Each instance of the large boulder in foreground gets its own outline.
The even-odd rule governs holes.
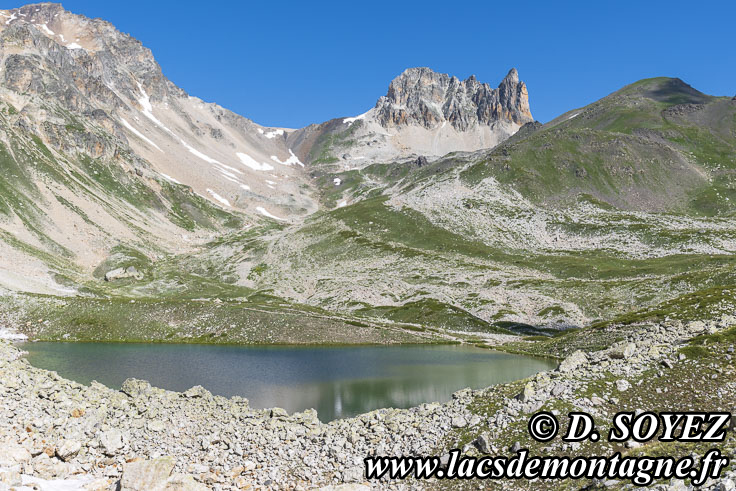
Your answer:
[[[175,464],[173,457],[163,457],[147,461],[141,460],[128,463],[124,466],[122,478],[120,484],[120,491],[207,491],[207,487],[200,483],[196,482],[192,476],[180,474],[172,474]]]

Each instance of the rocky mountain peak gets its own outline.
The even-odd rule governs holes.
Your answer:
[[[376,112],[379,123],[384,127],[418,125],[427,128],[433,128],[448,122],[457,130],[464,131],[474,125],[492,125],[497,122],[502,121],[522,125],[533,120],[529,107],[527,87],[520,81],[517,70],[512,68],[497,88],[492,88],[489,84],[479,82],[474,75],[461,82],[457,77],[435,72],[427,67],[408,68],[390,83],[387,95],[380,98],[376,105]]]
[[[513,84],[518,84],[519,82],[519,77],[518,72],[516,68],[512,68],[508,73],[504,79],[503,82]]]

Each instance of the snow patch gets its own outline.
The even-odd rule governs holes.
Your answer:
[[[142,113],[153,122],[158,126],[175,136],[177,136],[152,114],[153,108],[148,95],[143,88],[140,82],[137,82],[138,87],[142,95],[138,100],[139,104],[143,107]]]
[[[222,204],[227,206],[229,207],[231,206],[229,201],[218,194],[212,190],[208,188],[205,190],[216,200]]]
[[[49,29],[46,23],[42,24],[40,26],[44,31],[47,34],[51,36],[54,36],[55,34],[56,33]]]
[[[39,489],[42,491],[83,491],[86,485],[92,482],[92,478],[68,479],[59,479],[47,480],[32,476],[23,474],[21,475],[22,483],[22,487],[19,488],[20,491],[28,489]]]
[[[81,45],[80,45],[75,42],[74,42],[67,45],[66,46],[67,49],[83,49]]]
[[[240,186],[241,189],[248,191],[250,191],[251,188],[248,185],[244,184],[241,183]]]
[[[217,161],[215,161],[217,166],[219,166],[220,170],[225,169],[241,175],[243,175],[243,172],[238,169],[229,166],[221,163]]]
[[[297,164],[304,167],[304,165],[293,152],[290,148],[289,151],[290,156],[286,161],[282,161],[276,156],[272,154],[271,159],[278,163],[282,165],[290,166],[294,164]]]
[[[340,185],[342,182],[343,181],[339,178],[337,177],[333,179],[335,186],[340,186]]]
[[[261,134],[264,134],[264,130],[262,128],[258,128],[258,132]]]
[[[281,136],[284,134],[284,130],[280,129],[276,130],[274,130],[269,132],[264,135],[266,138],[271,139],[277,136]]]
[[[232,173],[222,168],[218,168],[218,169],[223,175],[232,179],[237,179],[237,176]]]
[[[580,114],[579,112],[577,113],[575,113],[568,118],[568,120],[570,120],[574,118]]]
[[[124,118],[120,118],[124,126],[138,137],[160,151],[163,152],[161,148],[149,139],[136,129],[129,123]]]
[[[235,153],[239,158],[243,164],[252,169],[258,171],[269,171],[274,169],[273,166],[266,163],[260,163],[248,155],[240,152]]]
[[[258,212],[267,217],[270,218],[281,221],[285,221],[285,219],[276,216],[267,211],[266,209],[260,206],[256,208]]]
[[[10,17],[5,23],[6,25],[11,24],[9,23],[17,18],[17,17],[15,13],[12,13]]]
[[[185,146],[189,152],[208,163],[212,164],[216,164],[236,172],[240,172],[235,169],[224,164],[194,148],[168,128],[159,120],[152,113],[153,108],[148,95],[143,88],[140,82],[137,82],[138,87],[142,95],[138,100],[143,109],[142,113],[158,126],[179,140],[181,144]]]
[[[164,173],[160,173],[162,177],[163,177],[167,180],[175,184],[178,184],[180,185],[183,184],[174,178]]]
[[[218,161],[197,150],[191,146],[182,139],[180,139],[181,143],[188,149],[188,151],[201,159],[209,163],[214,164],[218,164],[223,165]]]
[[[360,115],[353,117],[345,118],[343,119],[343,123],[349,125],[355,122],[355,121],[364,119],[366,115],[367,115],[369,111],[366,112]]]
[[[346,206],[347,204],[347,200],[341,200],[337,205],[338,208],[341,208]]]

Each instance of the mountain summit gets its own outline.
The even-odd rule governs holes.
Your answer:
[[[376,115],[381,124],[386,127],[416,124],[428,128],[433,128],[448,121],[457,131],[465,131],[475,124],[490,125],[500,121],[506,121],[520,126],[533,120],[530,110],[526,85],[519,81],[518,73],[515,68],[511,70],[498,87],[494,89],[489,84],[479,82],[474,75],[463,81],[445,74],[435,72],[425,67],[407,69],[391,82],[387,95],[380,98],[376,105]]]
[[[299,149],[310,154],[309,161],[315,164],[327,164],[326,170],[332,171],[359,168],[375,161],[391,162],[421,157],[438,157],[454,151],[475,151],[494,147],[516,132],[522,125],[534,121],[529,106],[527,86],[519,80],[517,69],[511,69],[496,89],[472,76],[462,82],[456,77],[434,71],[426,67],[408,68],[390,83],[387,94],[379,98],[375,106],[363,114],[308,127],[299,131]]]

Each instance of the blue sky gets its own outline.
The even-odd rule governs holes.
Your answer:
[[[472,74],[495,87],[511,67],[516,67],[529,89],[532,114],[543,122],[575,107],[583,106],[637,79],[661,75],[679,77],[707,94],[736,95],[736,3],[732,1],[695,2],[665,1],[477,2],[347,1],[153,1],[127,0],[123,2],[67,0],[62,4],[72,12],[105,19],[149,46],[168,78],[191,94],[219,104],[264,125],[294,127],[365,112],[384,94],[391,79],[410,66],[425,66],[463,78]],[[8,8],[21,5],[2,3]]]

